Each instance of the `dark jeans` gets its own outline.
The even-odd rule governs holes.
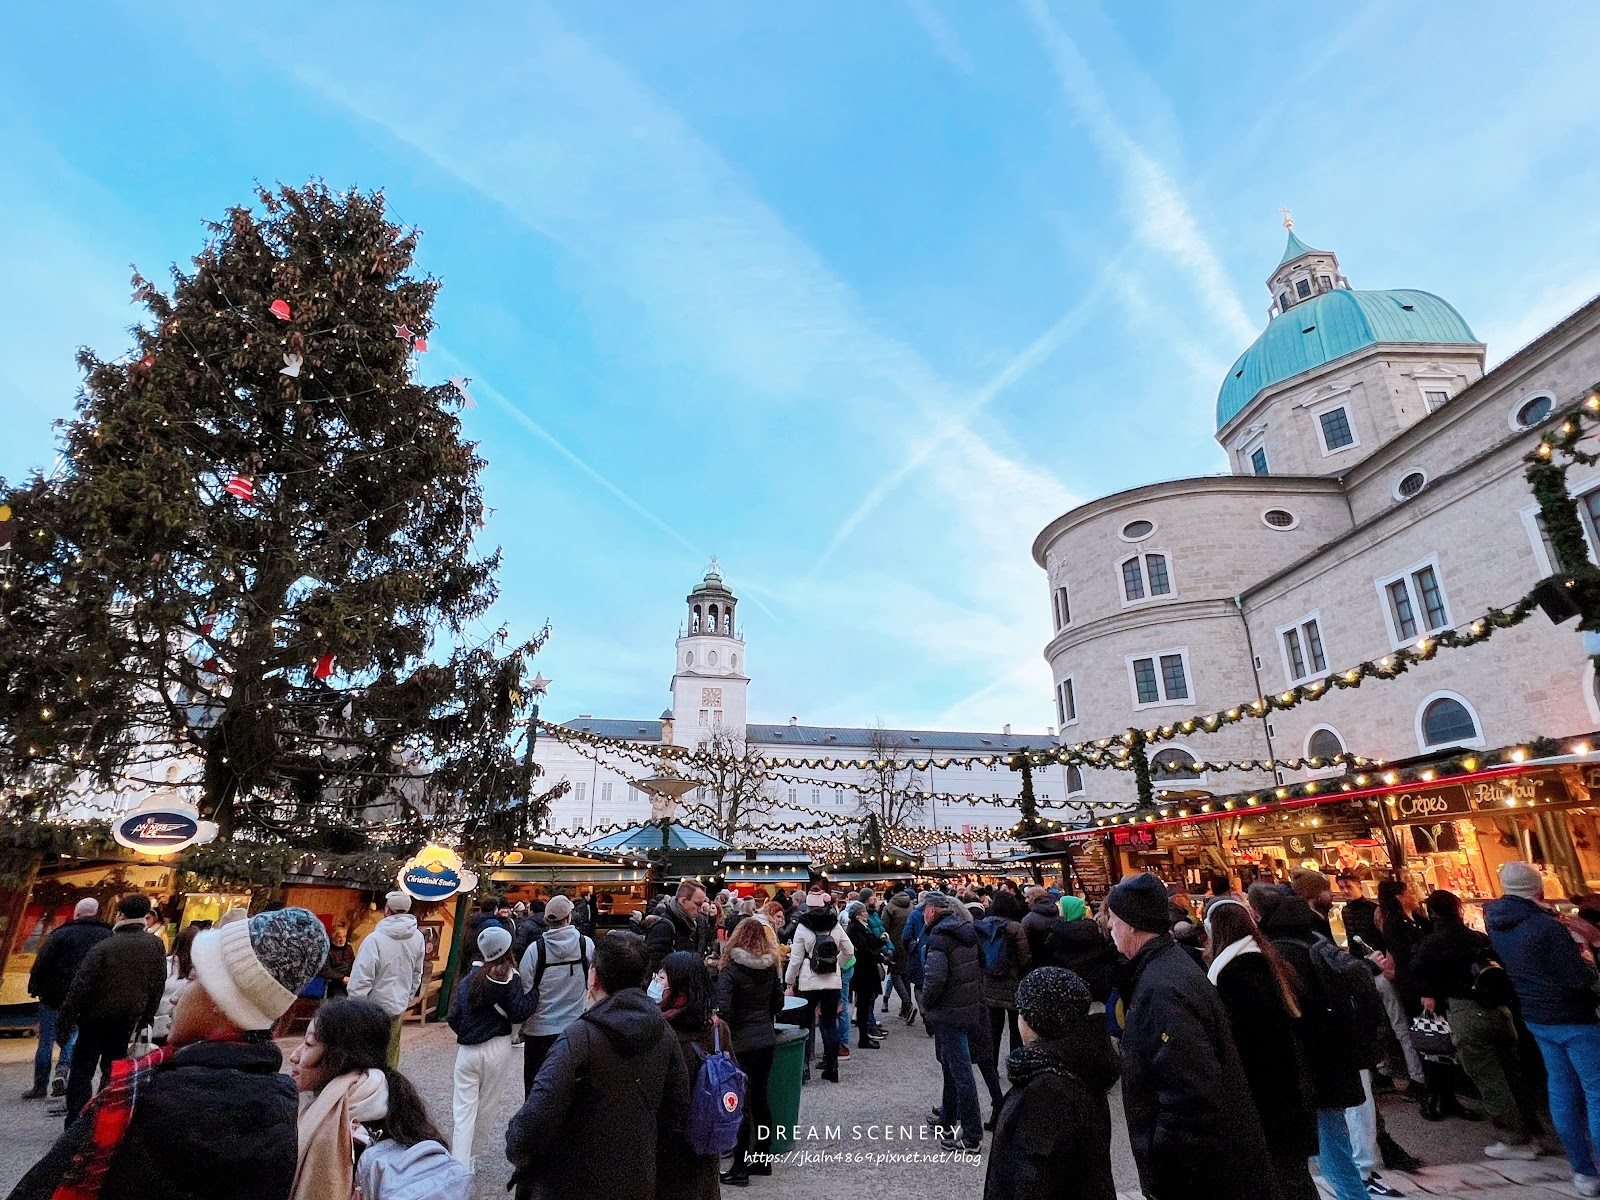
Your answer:
[[[95,1092],[94,1076],[97,1069],[101,1072],[100,1087],[108,1081],[112,1063],[126,1056],[133,1030],[131,1026],[119,1023],[83,1022],[78,1025],[66,1095],[66,1125],[70,1127]]]
[[[859,1044],[865,1044],[871,1034],[879,1029],[874,1012],[874,1008],[877,997],[875,992],[857,991],[856,996],[856,1025],[858,1030]]]
[[[524,1078],[525,1096],[530,1092],[534,1082],[550,1050],[560,1035],[526,1035],[524,1042]]]
[[[992,1062],[998,1068],[998,1056],[1001,1033],[1009,1025],[1009,1052],[1014,1051],[1022,1044],[1016,1010],[997,1007],[987,1007],[992,1055]]]
[[[979,1022],[969,1030],[969,1054],[983,1079],[990,1096],[992,1109],[997,1112],[1004,1098],[1004,1090],[1000,1083],[997,1065],[997,1041],[991,1036],[989,1023],[980,1018]]]
[[[915,1006],[910,983],[903,975],[898,973],[890,976],[888,985],[900,1000],[900,1012],[904,1013]]]
[[[973,1028],[936,1023],[933,1027],[936,1054],[943,1076],[943,1091],[940,1109],[944,1121],[959,1120],[963,1143],[968,1146],[978,1146],[982,1137],[982,1120],[976,1083],[972,1075],[972,1061],[969,1038]]]
[[[841,995],[837,989],[826,989],[819,991],[809,991],[797,993],[807,1002],[806,1019],[808,1026],[806,1045],[807,1062],[811,1061],[814,1050],[814,1038],[820,1024],[824,1050],[824,1069],[837,1070],[840,1039],[838,1013]]]
[[[770,1103],[769,1086],[775,1048],[770,1046],[762,1048],[750,1048],[735,1051],[739,1066],[747,1074],[746,1109],[734,1155],[733,1170],[737,1173],[745,1168],[747,1154],[751,1151],[762,1154],[767,1153],[771,1142],[772,1113]]]

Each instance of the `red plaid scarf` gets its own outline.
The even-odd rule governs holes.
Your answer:
[[[90,1102],[84,1113],[92,1122],[89,1143],[76,1150],[51,1200],[99,1200],[110,1164],[130,1125],[141,1087],[173,1051],[162,1046],[137,1059],[123,1059],[113,1062],[109,1084]]]

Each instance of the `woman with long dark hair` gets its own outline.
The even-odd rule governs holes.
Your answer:
[[[1378,906],[1374,916],[1383,945],[1371,959],[1381,970],[1375,982],[1385,1007],[1395,1039],[1402,1051],[1405,1072],[1409,1080],[1408,1095],[1422,1101],[1428,1095],[1425,1070],[1410,1037],[1410,1020],[1421,1011],[1421,997],[1415,981],[1413,963],[1415,949],[1427,932],[1414,916],[1415,906],[1408,886],[1403,880],[1385,879],[1378,884]]]
[[[725,943],[714,991],[714,1008],[731,1033],[733,1051],[747,1076],[746,1107],[731,1169],[720,1177],[723,1184],[746,1186],[751,1175],[770,1176],[773,1168],[764,1158],[769,1150],[772,1119],[768,1090],[776,1043],[775,1016],[783,1009],[784,991],[774,933],[759,920],[753,917],[742,920]],[[763,1159],[753,1165],[746,1162],[752,1147]],[[756,1129],[769,1131],[757,1140]]]
[[[873,1009],[879,997],[882,984],[881,964],[884,958],[882,941],[868,926],[866,906],[858,899],[846,905],[846,932],[855,951],[855,965],[849,981],[849,991],[856,1004],[856,1025],[858,1036],[858,1048],[881,1048],[881,1044],[872,1031]]]
[[[382,1200],[385,1179],[405,1170],[408,1181],[426,1177],[442,1200],[468,1200],[474,1183],[471,1173],[451,1160],[419,1094],[406,1076],[386,1066],[391,1019],[380,1007],[363,1000],[337,999],[318,1007],[301,1044],[289,1057],[289,1073],[298,1090],[312,1097],[299,1116],[299,1162],[291,1200],[348,1200],[359,1181],[368,1200]]]
[[[457,1034],[458,1050],[454,1072],[454,1129],[451,1151],[460,1162],[472,1166],[479,1110],[501,1094],[514,1070],[517,1054],[512,1031],[534,1013],[534,1000],[525,992],[512,951],[513,935],[499,924],[486,924],[475,941],[482,960],[459,985],[447,1020]]]
[[[715,1015],[713,985],[705,961],[694,951],[675,951],[663,961],[665,981],[660,1007],[677,1038],[692,1090],[704,1056],[718,1049],[734,1054],[731,1031]],[[715,1155],[697,1156],[681,1134],[659,1148],[660,1166],[657,1172],[657,1200],[716,1200],[720,1197],[719,1160]]]
[[[1304,1051],[1296,1025],[1300,1015],[1293,973],[1258,927],[1247,906],[1230,896],[1213,902],[1204,921],[1209,939],[1209,976],[1223,1002],[1247,1080],[1258,1111],[1283,1200],[1312,1200],[1319,1195],[1310,1175],[1308,1160],[1319,1148],[1314,1102]]]

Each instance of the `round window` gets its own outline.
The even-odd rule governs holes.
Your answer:
[[[1528,429],[1542,422],[1550,416],[1554,403],[1553,398],[1548,395],[1539,395],[1524,401],[1515,411],[1513,420],[1516,426],[1522,429]]]
[[[1297,518],[1287,510],[1279,508],[1274,508],[1266,511],[1263,515],[1263,520],[1268,526],[1278,529],[1293,529],[1297,524]]]
[[[1403,476],[1395,486],[1395,495],[1397,499],[1402,500],[1411,498],[1418,494],[1426,486],[1427,478],[1422,471],[1413,471]]]
[[[1153,522],[1146,520],[1136,520],[1125,525],[1121,532],[1122,539],[1130,541],[1137,541],[1148,537],[1154,532],[1155,526]]]

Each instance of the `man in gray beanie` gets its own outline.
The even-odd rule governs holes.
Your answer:
[[[1486,925],[1495,954],[1508,974],[1528,1029],[1538,1045],[1547,1068],[1550,1113],[1574,1174],[1573,1185],[1580,1196],[1600,1196],[1600,1170],[1594,1158],[1594,1147],[1600,1147],[1600,1020],[1596,1014],[1596,970],[1584,959],[1566,926],[1542,903],[1543,878],[1535,867],[1524,861],[1510,861],[1499,868],[1503,897],[1485,906]]]
[[[409,894],[398,890],[387,893],[384,917],[361,943],[352,967],[348,992],[349,998],[370,1000],[392,1019],[388,1058],[390,1070],[398,1067],[402,1017],[421,987],[427,945],[410,910],[412,901]]]
[[[1172,939],[1165,884],[1154,875],[1142,874],[1121,881],[1109,892],[1110,931],[1118,950],[1129,960],[1118,988],[1121,998],[1124,1108],[1132,1149],[1145,1194],[1194,1200],[1277,1200],[1276,1183],[1261,1124],[1220,998],[1199,965]]]
[[[297,1165],[297,1097],[294,1085],[281,1072],[282,1058],[270,1035],[271,1027],[324,964],[329,943],[319,919],[305,909],[285,908],[222,928],[205,930],[194,939],[192,980],[176,1002],[168,1044],[139,1059],[119,1059],[106,1086],[11,1194],[13,1200],[44,1200],[59,1195],[117,1200],[157,1200],[203,1196],[211,1200],[282,1200],[292,1189]]]

